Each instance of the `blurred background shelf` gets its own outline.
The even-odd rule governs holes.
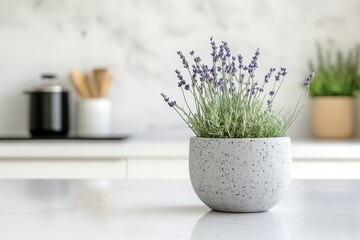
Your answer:
[[[130,157],[135,158],[141,157],[158,158],[166,157],[175,158],[188,158],[188,140],[166,140],[168,141],[156,140],[128,139],[126,136],[119,136],[117,137],[95,138],[86,138],[74,137],[58,139],[54,139],[46,138],[42,139],[32,138],[0,138],[0,158],[15,158],[19,157],[28,158],[58,157],[65,158],[73,157],[78,158],[91,158],[95,157],[114,158],[126,158]],[[339,141],[341,140],[326,141],[310,139],[292,139],[292,153],[294,161],[299,160],[360,160],[360,140],[353,140]]]
[[[4,140],[0,142],[0,178],[143,178],[160,178],[188,178],[188,141],[170,141],[131,139],[125,140],[103,141],[70,140],[65,139],[47,141],[42,140],[22,141]],[[349,141],[324,141],[309,139],[292,139],[293,167],[293,178],[316,179],[320,178],[327,179],[360,179],[360,141],[353,140]]]
[[[28,135],[20,136],[22,135],[17,136],[13,136],[9,135],[10,136],[0,136],[0,141],[24,141],[43,140],[76,140],[91,141],[95,140],[95,141],[99,140],[104,141],[102,140],[109,141],[113,141],[124,140],[128,138],[128,136],[124,135],[113,136],[93,137],[70,136],[53,136],[35,137]]]

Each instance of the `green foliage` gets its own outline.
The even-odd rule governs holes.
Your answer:
[[[321,96],[354,96],[360,85],[359,69],[360,53],[360,46],[357,46],[349,51],[346,57],[340,50],[334,52],[327,50],[325,54],[319,43],[317,45],[317,65],[310,61],[310,68],[312,69],[317,68],[316,75],[310,89],[310,95],[314,97]]]
[[[239,102],[235,96],[233,97],[220,97],[206,103],[206,105],[199,111],[192,115],[190,114],[187,119],[189,125],[197,136],[208,138],[253,138],[276,137],[285,136],[290,123],[279,114],[276,114],[268,109],[264,110],[261,101],[255,100],[253,104],[250,106],[244,101]]]

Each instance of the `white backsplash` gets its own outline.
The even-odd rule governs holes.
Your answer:
[[[42,72],[52,72],[58,74],[62,84],[70,88],[68,73],[74,66],[88,72],[95,66],[108,66],[115,78],[110,94],[113,105],[114,133],[124,133],[149,138],[185,138],[192,134],[171,109],[165,105],[159,93],[164,92],[173,97],[180,97],[176,86],[177,82],[174,70],[181,67],[181,63],[176,54],[177,49],[186,52],[194,50],[201,56],[210,54],[209,38],[213,35],[218,42],[223,40],[228,41],[233,52],[243,53],[248,61],[256,49],[261,48],[258,78],[271,67],[287,66],[289,72],[287,82],[279,99],[279,106],[286,105],[286,114],[294,106],[301,91],[301,83],[308,73],[307,60],[315,55],[315,40],[325,43],[332,41],[337,46],[347,50],[360,40],[360,2],[356,0],[279,0],[275,1],[265,0],[246,1],[242,0],[67,0],[2,0],[0,4],[0,108],[1,112],[0,125],[0,134],[21,134],[27,132],[27,98],[22,92],[39,84],[38,77]],[[290,130],[290,136],[305,137],[310,135],[310,101],[303,113]]]

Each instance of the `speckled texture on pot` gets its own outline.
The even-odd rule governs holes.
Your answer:
[[[192,137],[190,140],[190,148],[189,163],[191,183],[197,195],[207,206],[216,211],[231,212],[257,212],[266,211],[272,208],[280,201],[287,189],[291,179],[291,145],[290,138],[286,137],[274,138],[247,138],[249,139],[204,138]]]

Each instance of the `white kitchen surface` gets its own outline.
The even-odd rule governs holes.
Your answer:
[[[164,157],[181,158],[188,157],[189,140],[160,140],[128,139],[130,140],[112,141],[106,141],[56,140],[8,140],[0,141],[0,158],[23,158],[76,157],[93,158],[97,157],[112,158],[124,158],[130,157],[135,158],[150,157]],[[327,140],[305,139],[295,139],[290,140],[292,141],[292,155],[294,159],[360,159],[360,140]]]
[[[55,140],[7,141],[0,141],[0,178],[21,179],[25,178],[46,179],[80,179],[107,178],[118,179],[122,178],[141,179],[170,179],[189,178],[188,171],[188,140],[178,141],[131,139],[124,141],[77,141]],[[356,140],[348,141],[324,141],[308,139],[292,139],[293,168],[293,178],[300,179],[360,179],[360,141]]]
[[[280,204],[268,212],[252,214],[229,214],[210,211],[194,194],[189,180],[27,180],[0,180],[0,238],[13,240],[26,239],[79,240],[106,239],[157,239],[190,239],[195,240],[199,239],[210,240],[214,239],[275,240],[350,240],[360,239],[360,180],[299,180],[293,181],[285,198]]]

